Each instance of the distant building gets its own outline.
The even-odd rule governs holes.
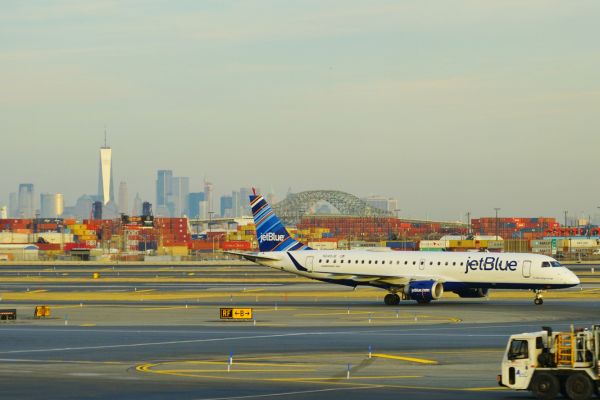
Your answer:
[[[174,177],[172,180],[172,216],[176,217],[180,217],[188,214],[188,205],[189,183],[189,177]]]
[[[389,212],[393,212],[398,209],[398,203],[397,199],[380,196],[369,196],[369,197],[362,199],[372,207],[380,209]]]
[[[249,197],[252,192],[253,191],[249,188],[240,188],[240,197],[239,212],[240,216],[248,216],[252,215],[249,204]],[[260,193],[259,189],[256,193]]]
[[[34,189],[34,184],[19,184],[18,207],[18,217],[25,218],[35,218]]]
[[[199,204],[201,201],[205,201],[205,196],[204,192],[194,192],[188,194],[188,216],[191,218],[197,218],[200,214]]]
[[[121,181],[119,185],[118,202],[118,206],[119,212],[124,214],[129,215],[128,189],[127,184],[126,182],[122,181]]]
[[[6,206],[2,206],[1,208],[0,206],[0,219],[7,219],[8,217],[8,208]]]
[[[220,201],[220,215],[223,217],[233,217],[233,210],[232,212],[233,206],[233,200],[232,196],[230,196],[224,195],[226,196],[221,196]]]
[[[205,220],[209,218],[208,207],[208,202],[204,200],[203,200],[198,203],[199,210],[198,213],[198,217],[201,219],[205,219]]]
[[[81,195],[77,200],[75,205],[72,209],[72,213],[74,217],[83,219],[92,217],[92,205],[95,200],[94,197],[87,195]]]
[[[139,193],[136,193],[133,203],[132,215],[137,216],[138,216],[142,215],[143,207],[142,203],[143,203]]]
[[[98,193],[98,197],[106,206],[110,201],[114,202],[114,194],[112,170],[112,149],[106,145],[106,138],[105,141],[105,146],[100,148],[100,163],[99,170]]]
[[[18,217],[18,202],[17,193],[12,191],[9,195],[9,197],[8,214],[10,218],[14,218]]]
[[[240,216],[241,215],[240,202],[240,193],[237,191],[232,191],[232,217],[236,218]]]
[[[172,188],[173,170],[157,170],[156,191],[156,211],[158,214],[159,210],[169,209],[169,205],[172,201],[173,192]]]
[[[214,209],[213,196],[213,184],[205,180],[204,181],[204,188],[205,200],[207,203],[207,212],[211,213]]]
[[[58,193],[44,193],[40,195],[40,216],[43,218],[58,218],[63,216],[64,210],[64,198],[62,194]]]

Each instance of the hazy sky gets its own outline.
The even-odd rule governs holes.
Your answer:
[[[469,209],[476,215],[493,215],[493,207],[501,207],[503,215],[560,216],[565,208],[573,213],[596,214],[600,201],[600,2],[570,0],[310,1],[71,1],[1,1],[0,26],[0,204],[4,204],[20,182],[34,182],[37,192],[63,192],[69,205],[81,194],[97,192],[98,151],[106,124],[114,154],[115,190],[122,179],[129,183],[129,192],[154,202],[156,169],[172,169],[176,175],[191,177],[191,191],[200,190],[204,175],[214,182],[218,195],[244,185],[272,188],[282,197],[290,186],[295,191],[328,188],[347,191],[358,195],[379,194],[398,198],[404,216],[458,219]]]

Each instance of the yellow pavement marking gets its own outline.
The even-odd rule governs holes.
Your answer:
[[[152,371],[153,372],[158,372],[166,374],[196,373],[218,373],[218,374],[230,372],[244,373],[245,372],[269,372],[273,373],[286,372],[316,372],[318,369],[282,369],[278,368],[277,370],[271,369],[241,369],[237,368],[234,363],[229,371],[223,369],[219,370],[213,369],[200,370],[192,369],[170,369],[166,370]]]
[[[137,290],[133,292],[135,293],[144,293],[153,292],[157,290],[155,289],[147,289],[143,290]]]
[[[296,309],[298,308],[284,307],[278,307],[277,309],[273,308],[254,308],[255,311],[258,312],[262,313],[267,312],[286,311],[298,310]]]
[[[90,323],[86,323],[79,325],[82,327],[92,327],[96,326],[96,324]]]
[[[263,288],[257,288],[253,289],[244,289],[241,291],[247,293],[252,292],[260,292],[266,290]]]
[[[422,378],[423,376],[410,375],[384,376],[356,376],[352,375],[350,380],[363,379],[365,380],[370,379],[411,379]],[[272,378],[269,380],[279,380],[279,379],[287,381],[304,381],[308,380],[313,381],[323,381],[347,379],[345,375],[342,377],[317,377],[295,378]]]
[[[438,364],[438,362],[434,360],[430,360],[418,358],[407,357],[399,356],[385,354],[375,353],[377,354],[372,354],[372,357],[398,360],[424,364]]]
[[[180,309],[185,309],[198,308],[202,308],[198,306],[193,306],[189,305],[188,307],[184,306],[164,306],[156,307],[142,308],[143,311],[152,311],[161,310]]]
[[[350,380],[346,380],[345,377],[335,378],[311,377],[299,378],[268,378],[231,376],[224,372],[221,374],[197,375],[179,372],[175,373],[170,373],[158,370],[151,369],[160,364],[148,364],[137,365],[136,370],[140,372],[145,372],[166,375],[206,379],[215,380],[213,379],[243,381],[264,381],[279,382],[306,383],[341,386],[342,385],[354,385],[353,380],[384,379],[401,379],[422,378],[422,376],[375,376],[371,377],[365,376],[351,376]],[[464,391],[487,391],[506,390],[505,388],[497,387],[464,388],[409,385],[399,385],[380,383],[375,383],[361,382],[361,385],[371,386],[381,388],[396,388],[426,390],[449,391],[453,391],[457,392]]]
[[[288,367],[293,367],[304,368],[311,365],[316,366],[321,364],[313,363],[298,363],[294,364],[282,363],[254,363],[240,360],[239,358],[234,358],[232,365],[259,366],[270,366],[279,367],[283,366]],[[226,361],[201,361],[189,360],[187,361],[177,361],[160,363],[160,365],[173,364],[190,364],[213,365],[226,365],[229,363]]]
[[[43,293],[48,291],[49,290],[41,289],[39,290],[28,291],[27,293],[32,293],[30,294],[39,293]]]

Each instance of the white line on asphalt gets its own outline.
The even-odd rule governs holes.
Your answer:
[[[384,386],[357,386],[355,387],[338,388],[307,390],[303,391],[285,392],[267,394],[257,395],[235,396],[229,397],[207,398],[200,398],[196,400],[225,400],[246,399],[287,396],[300,395],[315,393],[329,392],[338,391],[359,390],[379,388]]]
[[[375,335],[384,333],[393,334],[397,336],[442,336],[440,337],[456,336],[456,334],[446,333],[422,333],[423,330],[432,330],[432,327],[420,329],[411,329],[404,332],[400,332],[392,330],[376,330],[317,332],[300,332],[267,335],[239,336],[219,338],[192,339],[184,340],[139,343],[93,346],[69,347],[58,348],[36,349],[0,351],[0,354],[10,354],[29,353],[52,352],[83,350],[94,350],[135,347],[157,346],[209,342],[217,342],[286,337],[309,336],[344,335],[353,334],[364,334]],[[493,336],[504,337],[508,335],[500,334],[461,334],[460,337],[469,336],[474,337],[479,336],[484,337]],[[476,327],[462,327],[461,330],[468,329],[484,328],[517,327],[513,325]],[[71,330],[59,330],[64,333]],[[136,333],[136,331],[124,331],[130,333]],[[102,330],[95,330],[99,332],[106,332]],[[519,328],[526,327],[522,324]],[[528,325],[537,327],[539,325]],[[443,330],[443,328],[438,328],[438,330]],[[0,329],[1,330],[11,330],[9,329]],[[145,331],[139,331],[141,334]]]

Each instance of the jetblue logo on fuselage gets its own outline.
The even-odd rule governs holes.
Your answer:
[[[275,241],[276,242],[280,242],[284,241],[285,237],[284,235],[278,235],[272,232],[268,232],[270,233],[262,234],[260,236],[260,242],[271,242]]]
[[[483,257],[479,259],[468,259],[466,263],[465,274],[466,274],[470,271],[480,270],[483,271],[516,271],[518,262],[514,260],[501,260],[500,257],[489,257]]]

